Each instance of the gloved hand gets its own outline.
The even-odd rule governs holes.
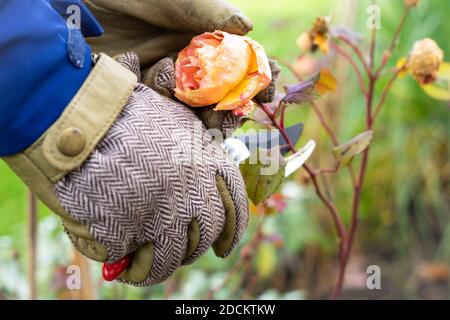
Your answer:
[[[96,241],[88,240],[91,244],[97,241],[107,249],[108,262],[116,262],[132,253],[132,262],[128,269],[120,275],[120,279],[135,285],[151,285],[165,280],[180,265],[192,262],[213,246],[216,254],[223,257],[229,254],[241,237],[248,220],[248,202],[244,184],[238,168],[206,129],[191,109],[182,104],[167,98],[139,83],[116,121],[82,166],[66,175],[56,186],[56,193],[61,204],[74,220],[88,226],[89,232]],[[130,67],[140,77],[138,59],[132,53],[118,59],[124,65]],[[77,242],[77,230],[65,225],[73,241]]]
[[[147,138],[150,133],[165,134],[164,145],[181,148],[183,155],[192,155],[198,152],[189,151],[187,142],[176,145],[175,141],[178,135],[171,132],[159,132],[154,128],[136,132],[139,126],[127,125],[128,121],[146,125],[157,111],[132,111],[141,107],[135,96],[143,97],[141,102],[159,105],[161,128],[175,126],[185,140],[186,129],[202,125],[189,108],[161,96],[141,85],[134,90],[136,77],[118,67],[107,57],[102,55],[83,86],[55,124],[31,146],[22,152],[3,158],[40,199],[63,218],[63,223],[75,247],[88,257],[100,261],[115,262],[133,251],[133,259],[129,269],[120,275],[122,279],[137,285],[145,285],[163,281],[179,264],[192,262],[212,244],[217,254],[223,257],[229,253],[240,237],[247,218],[247,202],[240,174],[216,143],[203,143],[200,154],[207,155],[200,165],[195,163],[186,171],[182,163],[171,160],[164,165],[168,150],[148,139],[132,140],[142,134]],[[161,28],[155,28],[152,37],[147,37],[149,22],[138,22],[129,16],[108,10],[104,12],[105,16],[113,17],[111,24],[117,23],[116,33],[108,32],[108,23],[105,24],[107,36],[99,42],[105,44],[105,51],[114,54],[110,44],[117,44],[117,54],[136,45],[145,63],[140,66],[149,66],[159,58],[184,46],[193,37],[182,27],[194,23],[193,33],[216,29],[245,34],[250,28],[249,23],[239,12],[220,1],[147,1],[143,4],[146,9],[149,4],[161,6],[166,16],[162,27],[167,28],[167,20],[176,23],[182,21],[183,9],[170,20],[171,3],[197,8],[192,12],[202,12],[197,19],[185,19],[178,31],[171,32]],[[133,160],[151,156],[135,148],[137,142],[152,142],[153,154],[160,161],[154,172],[148,173],[149,163],[140,163],[142,172],[130,173],[118,170],[126,166],[129,156],[125,151],[131,151]],[[205,108],[195,110],[209,128],[232,129],[240,120],[228,112],[212,112]],[[198,174],[199,186],[192,190],[185,184],[182,192],[186,197],[182,206],[172,200],[181,195],[175,193],[172,178],[179,173],[188,182]],[[152,201],[144,185],[131,183],[131,178],[138,173],[155,183],[161,182],[160,188],[152,191],[159,196]],[[177,212],[172,216],[161,214],[153,216],[141,206],[145,204],[157,207],[164,202],[159,212]],[[135,14],[143,8],[137,10],[124,8],[121,1],[104,1],[105,6],[115,3],[118,10]],[[138,59],[119,59],[138,74]],[[168,111],[177,109],[187,117],[183,120],[164,116],[176,114]],[[146,24],[140,37],[131,37],[136,26]],[[92,195],[100,195],[115,201],[103,202],[92,201]],[[112,180],[89,184],[97,178],[107,177],[106,172]],[[105,171],[106,158],[110,160],[111,168],[117,172]],[[108,40],[108,35],[120,36],[117,42]],[[132,197],[146,196],[145,201],[133,201]],[[213,3],[218,15],[212,14],[209,5]],[[133,203],[128,212],[120,205]],[[110,212],[99,210],[97,206],[114,209]],[[168,168],[176,170],[172,173],[161,174]],[[208,211],[199,218],[194,212]],[[122,190],[134,190],[127,197]],[[116,132],[119,144],[110,133]],[[182,237],[177,230],[187,230]],[[128,29],[123,27],[128,20],[130,24]],[[156,37],[164,30],[162,38]],[[128,37],[133,41],[121,41]],[[164,76],[170,73],[156,72]],[[130,0],[136,4],[143,1]],[[58,199],[54,193],[55,183]],[[183,37],[185,41],[176,42]],[[215,154],[219,149],[221,156]]]
[[[145,70],[161,59],[178,52],[189,43],[194,36],[209,31],[220,30],[240,35],[245,35],[253,28],[252,23],[239,9],[223,0],[91,0],[83,0],[105,29],[105,34],[99,38],[87,39],[94,51],[106,53],[111,56],[131,51],[135,52],[139,56],[141,65]]]

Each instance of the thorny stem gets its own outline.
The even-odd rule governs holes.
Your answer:
[[[332,299],[336,299],[340,296],[345,278],[346,270],[358,224],[359,220],[359,210],[362,193],[362,187],[364,182],[364,178],[366,173],[369,153],[369,146],[363,153],[358,178],[354,187],[352,203],[351,220],[349,231],[342,246],[343,250],[341,253],[340,269],[336,286],[331,296]],[[369,81],[369,91],[366,97],[366,127],[369,131],[372,127],[372,120],[371,113],[376,79],[370,78]]]
[[[388,55],[384,55],[381,65],[377,71],[373,73],[375,52],[376,46],[376,38],[377,34],[376,29],[372,30],[371,44],[370,49],[370,62],[369,85],[368,92],[366,95],[366,129],[371,131],[374,121],[379,113],[392,86],[402,69],[397,70],[384,89],[382,95],[373,115],[372,114],[374,97],[376,84],[383,69],[387,63],[390,56],[396,47],[398,38],[404,25],[405,20],[409,10],[405,9],[403,16],[395,33],[390,47]],[[344,251],[342,255],[337,283],[331,297],[334,299],[340,296],[345,277],[346,269],[350,255],[359,220],[359,211],[361,200],[363,186],[368,164],[370,146],[363,153],[358,178],[355,185],[352,202],[352,213],[349,231],[342,247]]]
[[[316,193],[331,213],[339,238],[339,261],[340,267],[337,282],[331,297],[333,300],[340,296],[345,279],[345,275],[350,255],[357,229],[359,220],[359,213],[363,186],[368,164],[370,147],[363,152],[357,178],[354,176],[352,167],[349,168],[353,185],[353,192],[351,214],[351,220],[348,232],[343,224],[338,211],[334,203],[324,195],[317,179],[317,175],[323,173],[334,173],[338,169],[320,170],[315,171],[306,164],[303,166],[308,173],[314,186]],[[374,65],[377,40],[377,29],[372,29],[370,48],[369,62],[368,65],[361,50],[350,41],[343,38],[338,38],[352,48],[360,60],[367,74],[368,80],[368,87],[366,90],[364,80],[354,59],[347,52],[343,50],[336,44],[332,42],[331,44],[336,51],[351,64],[356,74],[360,88],[365,96],[366,104],[366,130],[372,130],[373,124],[381,110],[387,96],[393,84],[398,77],[402,69],[398,69],[385,87],[374,112],[373,107],[376,84],[392,53],[395,49],[409,10],[406,8],[395,33],[388,51],[383,56],[380,66],[375,72]],[[296,152],[295,148],[284,130],[284,126],[278,124],[275,115],[268,110],[263,106],[258,106],[264,110],[273,124],[280,132],[287,142],[291,151]],[[330,137],[334,145],[339,144],[336,136],[329,126],[317,105],[313,102],[311,104],[323,127]],[[289,63],[282,61],[293,73],[299,81],[304,81]]]
[[[332,299],[336,299],[341,295],[343,284],[344,283],[346,270],[358,224],[359,218],[359,210],[361,199],[361,192],[367,167],[369,151],[369,147],[363,152],[358,178],[354,187],[352,202],[351,219],[349,230],[342,246],[339,274],[335,288],[331,296]],[[366,95],[366,129],[369,130],[372,128],[372,108],[375,86],[377,79],[372,72],[374,65],[375,50],[376,48],[377,29],[373,28],[371,33],[370,56],[370,61],[369,63],[370,71],[368,91]]]
[[[338,211],[334,203],[327,198],[323,192],[318,182],[317,177],[317,172],[315,171],[306,164],[302,165],[309,175],[314,186],[316,193],[318,196],[329,210],[332,216],[337,232],[339,240],[340,246],[345,236],[345,229],[341,219]],[[273,126],[278,129],[285,140],[289,148],[292,153],[298,152],[287,134],[285,129],[278,123],[273,113],[264,106],[264,105],[256,103],[258,107],[262,109],[267,115],[272,122]]]

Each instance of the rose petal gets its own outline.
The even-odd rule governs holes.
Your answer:
[[[252,112],[254,108],[254,104],[252,100],[250,100],[245,104],[241,106],[240,106],[233,110],[233,114],[238,117],[240,117],[245,116]]]
[[[246,77],[250,62],[250,58],[252,51],[244,37],[234,35],[219,31],[212,33],[205,33],[193,39],[188,47],[181,51],[176,62],[176,83],[175,96],[180,100],[193,107],[200,107],[215,104],[221,100]],[[198,87],[194,84],[198,82]],[[183,74],[187,71],[188,75]]]
[[[249,101],[255,97],[258,93],[269,85],[272,79],[270,65],[266,54],[262,46],[249,38],[245,38],[245,39],[252,51],[251,60],[246,76],[239,85],[232,90],[219,102],[214,110],[233,110],[239,107],[247,105]],[[248,107],[242,109],[248,111]]]

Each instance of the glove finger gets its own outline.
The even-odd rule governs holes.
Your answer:
[[[193,110],[203,123],[207,129],[213,129],[218,130],[222,132],[224,138],[230,137],[237,128],[240,127],[245,119],[245,117],[240,117],[235,115],[230,111],[215,111],[213,110],[215,106],[210,106],[212,107],[194,108]]]
[[[225,211],[225,222],[223,230],[218,239],[213,243],[213,249],[216,255],[220,257],[224,256],[230,249],[233,244],[237,228],[237,224],[236,209],[234,205],[232,197],[225,182],[221,176],[217,175],[216,178],[216,182],[219,193],[221,196]]]
[[[227,211],[226,216],[227,220],[222,233],[214,244],[213,248],[217,256],[222,257],[228,256],[240,240],[248,224],[249,216],[248,199],[243,179],[238,167],[234,165],[231,161],[228,161],[218,168],[218,176],[222,178],[223,183],[219,177],[218,181],[218,188],[221,193],[222,200]]]
[[[148,71],[144,76],[143,83],[157,92],[167,97],[172,98],[174,93],[175,83],[175,64],[173,58],[164,58],[157,63],[151,68]]]
[[[172,275],[175,270],[181,265],[186,246],[187,240],[185,235],[175,237],[162,236],[158,239],[157,239],[153,245],[153,259],[150,272],[144,281],[139,283],[131,283],[135,285],[144,286],[157,284],[162,282]]]
[[[190,258],[193,254],[197,248],[200,242],[200,226],[197,220],[198,219],[193,219],[189,225],[188,227],[187,238],[187,246],[186,251],[184,256],[184,260],[186,260]]]
[[[106,247],[102,244],[94,239],[91,235],[87,227],[80,223],[75,221],[70,221],[62,218],[63,225],[66,232],[75,248],[81,253],[87,257],[91,259],[96,261],[103,262],[107,260],[108,256],[108,252]]]
[[[157,259],[159,255],[155,255],[153,242],[150,242],[138,249],[133,255],[132,263],[126,270],[122,272],[118,278],[119,281],[135,284],[145,283],[146,278],[155,278],[155,276],[151,274],[154,258]],[[193,219],[188,227],[187,240],[187,245],[184,257],[185,260],[192,255],[198,246],[200,241],[200,227],[197,220]],[[161,273],[159,268],[155,265],[155,272]],[[163,277],[156,275],[158,279]]]
[[[277,85],[281,71],[281,69],[276,60],[270,59],[269,60],[272,76],[272,80],[268,87],[259,93],[258,94],[255,98],[258,102],[263,103],[269,103],[273,101],[275,96]]]
[[[149,242],[138,249],[133,255],[132,261],[130,266],[124,271],[119,275],[118,280],[123,282],[130,283],[140,283],[144,281],[149,276],[153,264],[154,256],[154,247],[152,242]]]
[[[188,234],[188,238],[194,243],[193,239],[199,242],[190,255],[186,255],[186,257],[182,263],[185,264],[190,264],[196,260],[206,252],[207,252],[214,242],[219,236],[223,227],[225,222],[225,218],[223,215],[223,208],[216,190],[215,192],[211,187],[207,192],[209,200],[205,201],[205,205],[202,210],[198,211],[195,216],[195,219],[198,223],[200,237],[196,239],[192,234]],[[193,245],[188,246],[186,252],[187,253],[192,250]],[[212,187],[212,184],[207,184]]]
[[[253,27],[251,20],[247,17],[235,6],[223,0],[192,0],[188,1],[184,0],[148,0],[144,1],[138,0],[89,0],[94,6],[107,9],[126,14],[144,21],[154,26],[185,32],[201,33],[218,29],[234,34],[244,35],[250,31]]]
[[[115,56],[115,60],[128,69],[134,73],[137,77],[139,82],[141,81],[141,77],[140,64],[139,58],[136,53],[132,52],[128,52],[120,55],[116,57]]]

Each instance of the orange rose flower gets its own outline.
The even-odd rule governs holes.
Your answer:
[[[264,50],[258,43],[247,37],[235,35],[220,31],[216,31],[212,33],[205,33],[192,39],[190,45],[181,51],[176,62],[176,81],[175,96],[181,101],[192,107],[202,107],[217,104],[214,110],[232,110],[235,115],[241,116],[246,115],[254,109],[252,100],[259,92],[267,87],[271,81],[271,71],[269,62]]]

